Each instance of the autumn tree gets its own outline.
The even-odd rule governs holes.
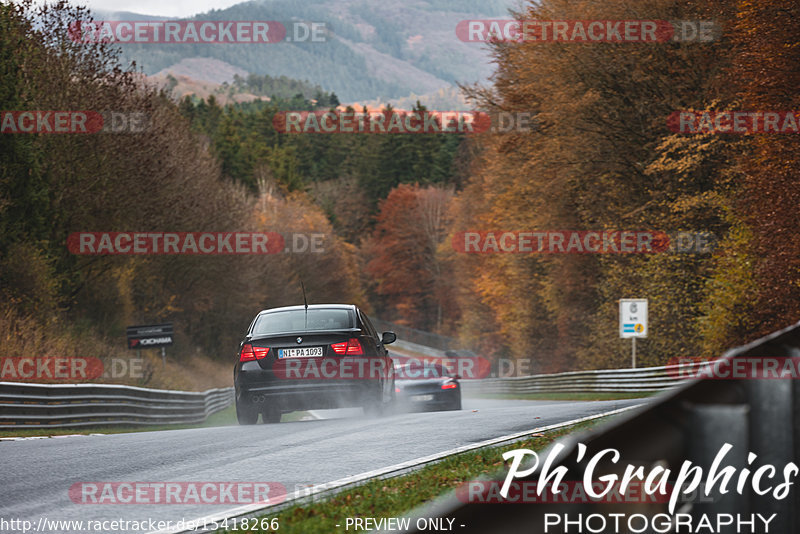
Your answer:
[[[737,159],[738,166],[744,176],[744,182],[737,200],[738,210],[752,234],[747,256],[754,259],[752,268],[756,289],[749,323],[753,328],[738,333],[736,341],[743,341],[757,335],[762,335],[800,321],[800,229],[800,172],[796,163],[800,157],[800,138],[790,130],[787,134],[751,135],[746,140],[746,148]],[[734,42],[734,56],[731,68],[723,78],[735,91],[735,101],[740,109],[756,111],[792,111],[800,108],[800,38],[796,30],[800,17],[800,4],[787,0],[769,0],[761,2],[736,2],[737,16],[730,24]]]
[[[453,300],[452,278],[446,269],[439,250],[445,240],[448,222],[448,210],[454,191],[450,188],[401,184],[391,191],[385,200],[380,203],[375,229],[370,239],[363,247],[367,260],[365,273],[374,284],[372,290],[377,297],[378,309],[385,310],[387,318],[413,327],[441,332],[447,319],[451,321],[456,312]]]
[[[470,213],[458,218],[459,230],[624,230],[629,229],[726,231],[722,207],[711,194],[720,178],[713,165],[698,166],[693,173],[675,174],[656,164],[663,155],[657,148],[670,134],[664,119],[673,111],[703,104],[714,80],[706,74],[718,65],[727,43],[549,43],[525,41],[491,44],[498,68],[492,86],[465,88],[476,105],[491,112],[534,113],[538,128],[531,132],[489,133],[474,140],[481,154],[471,169],[470,181],[455,204]],[[621,343],[616,332],[617,299],[639,295],[651,298],[651,336],[640,345],[643,364],[665,363],[670,357],[695,354],[699,334],[697,319],[711,262],[696,255],[486,254],[457,256],[469,278],[461,281],[470,291],[460,296],[465,325],[480,323],[469,315],[490,313],[492,334],[513,357],[535,359],[534,370],[549,371],[579,367],[613,367],[627,365],[628,345]],[[698,19],[704,12],[700,6],[666,0],[583,2],[544,0],[515,15],[520,20],[559,20]],[[482,307],[468,306],[469,302],[480,302]]]
[[[175,356],[186,357],[198,351],[228,361],[234,353],[242,330],[257,310],[298,300],[301,277],[315,299],[365,304],[358,280],[359,266],[353,246],[339,242],[322,210],[301,193],[276,195],[264,203],[260,178],[272,176],[267,163],[279,168],[280,155],[255,139],[271,115],[250,115],[221,108],[212,100],[201,106],[185,101],[179,107],[170,97],[147,84],[135,70],[121,65],[113,48],[103,43],[79,43],[70,38],[69,29],[75,22],[89,18],[88,12],[61,3],[40,7],[26,2],[0,5],[0,72],[0,110],[84,110],[138,114],[147,118],[142,131],[77,135],[2,134],[0,177],[0,315],[12,324],[38,325],[39,333],[81,328],[82,337],[124,341],[124,327],[129,324],[168,321],[176,324]],[[178,232],[266,231],[321,234],[328,238],[324,252],[292,251],[264,256],[119,255],[87,256],[71,254],[65,244],[71,232]],[[248,175],[250,181],[232,179],[227,173]],[[231,143],[208,143],[218,134]]]

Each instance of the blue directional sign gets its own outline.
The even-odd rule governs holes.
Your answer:
[[[648,307],[648,303],[647,299],[620,299],[620,338],[647,338]]]

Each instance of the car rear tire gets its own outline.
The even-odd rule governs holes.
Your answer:
[[[390,399],[388,401],[384,402],[382,398],[376,400],[367,404],[363,405],[364,414],[371,417],[379,417],[389,415],[395,412],[396,404],[396,395],[394,391],[394,385],[392,385],[392,391]]]
[[[457,411],[462,409],[462,404],[460,394],[459,397],[453,401],[449,408],[449,410]]]
[[[259,412],[253,405],[245,401],[236,400],[236,411],[237,419],[240,425],[252,425],[257,423]]]
[[[262,412],[262,420],[264,424],[271,423],[280,423],[282,415],[281,411],[272,409],[264,409]]]
[[[382,410],[380,404],[375,404],[371,403],[365,405],[362,407],[365,415],[371,417],[378,417],[382,415]]]

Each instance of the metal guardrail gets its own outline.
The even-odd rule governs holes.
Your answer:
[[[223,409],[233,403],[233,388],[214,389],[203,392],[185,392],[151,389],[130,386],[97,384],[54,385],[8,382],[0,382],[0,429],[41,428],[64,428],[92,426],[173,424],[202,422],[211,414]],[[587,371],[525,377],[462,380],[464,394],[497,394],[506,395],[553,392],[574,393],[607,392],[653,392],[673,387],[682,380],[671,375],[668,366],[631,370]],[[695,363],[682,368],[691,368]]]
[[[707,473],[724,443],[734,446],[720,467],[728,465],[741,474],[746,467],[752,472],[769,464],[777,466],[779,474],[785,464],[800,461],[800,379],[715,379],[703,378],[691,380],[656,397],[645,406],[588,432],[569,437],[560,443],[566,447],[549,469],[550,474],[559,464],[567,468],[566,480],[582,480],[587,468],[587,459],[610,447],[620,452],[618,463],[603,462],[593,471],[594,479],[608,474],[621,477],[627,465],[643,466],[646,471],[657,466],[670,470],[673,478],[687,460]],[[668,513],[667,504],[652,502],[583,502],[491,503],[463,502],[452,493],[430,505],[414,511],[411,518],[438,517],[451,519],[463,533],[502,534],[517,532],[557,534],[580,531],[575,524],[545,525],[545,514],[569,515],[570,520],[595,514],[608,518],[621,513],[627,518],[639,513],[652,521],[655,516]],[[690,514],[696,526],[703,516],[714,518],[718,514],[736,514],[749,518],[750,514],[775,515],[767,531],[782,534],[800,532],[800,493],[794,484],[785,500],[776,499],[771,492],[759,495],[747,483],[742,492],[730,491],[725,494],[711,493],[713,498],[682,503],[678,511]],[[727,352],[723,356],[732,367],[737,359],[800,358],[800,322],[793,326]],[[715,534],[742,532],[768,532],[759,528],[740,530],[735,522],[714,530]],[[543,460],[537,469],[517,482],[536,482],[542,471]],[[579,443],[587,447],[582,461],[577,460]],[[506,474],[504,470],[486,478],[503,481]],[[755,453],[758,458],[749,463],[748,453]],[[553,447],[538,455],[546,459]],[[694,530],[672,529],[668,532],[690,532]],[[421,532],[413,527],[405,532]]]
[[[538,393],[638,393],[659,392],[680,384],[695,370],[702,366],[703,362],[686,362],[679,365],[651,367],[647,368],[577,371],[517,377],[505,377],[476,380],[462,379],[462,391],[467,394],[479,394],[516,395]],[[398,334],[398,339],[388,350],[401,354],[410,352],[425,358],[447,358],[447,352],[457,343],[451,338],[398,325],[377,319],[372,319],[379,330],[390,330]],[[462,358],[469,357],[470,351],[457,351]]]
[[[694,362],[673,366],[665,366],[634,369],[599,370],[567,372],[552,374],[461,381],[462,391],[466,394],[482,394],[519,395],[539,393],[637,393],[658,392],[680,385],[695,370],[704,366],[703,362]]]
[[[229,406],[234,400],[234,388],[211,389],[203,392],[186,392],[144,388],[124,385],[82,384],[53,385],[10,382],[0,382],[0,429],[57,428],[68,428],[90,426],[183,424],[204,422],[208,416]]]
[[[702,363],[683,363],[678,366],[666,366],[632,369],[576,371],[518,377],[489,378],[480,380],[462,380],[462,390],[468,394],[487,394],[510,395],[541,393],[638,393],[658,392],[677,386],[685,380],[685,376],[702,365]],[[423,357],[446,358],[449,351],[455,351],[462,357],[469,357],[470,351],[456,350],[460,343],[455,339],[377,319],[372,319],[377,329],[396,332],[398,339],[390,349],[400,353],[404,351],[416,353]]]

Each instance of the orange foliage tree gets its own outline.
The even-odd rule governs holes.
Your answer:
[[[413,327],[440,332],[446,327],[445,319],[452,321],[456,316],[453,296],[452,278],[447,271],[446,262],[441,256],[439,250],[446,236],[449,206],[453,196],[453,190],[449,188],[401,184],[391,191],[386,199],[380,203],[374,231],[363,247],[366,257],[365,271],[372,284],[372,291],[380,304],[379,308],[389,314],[388,318]]]

